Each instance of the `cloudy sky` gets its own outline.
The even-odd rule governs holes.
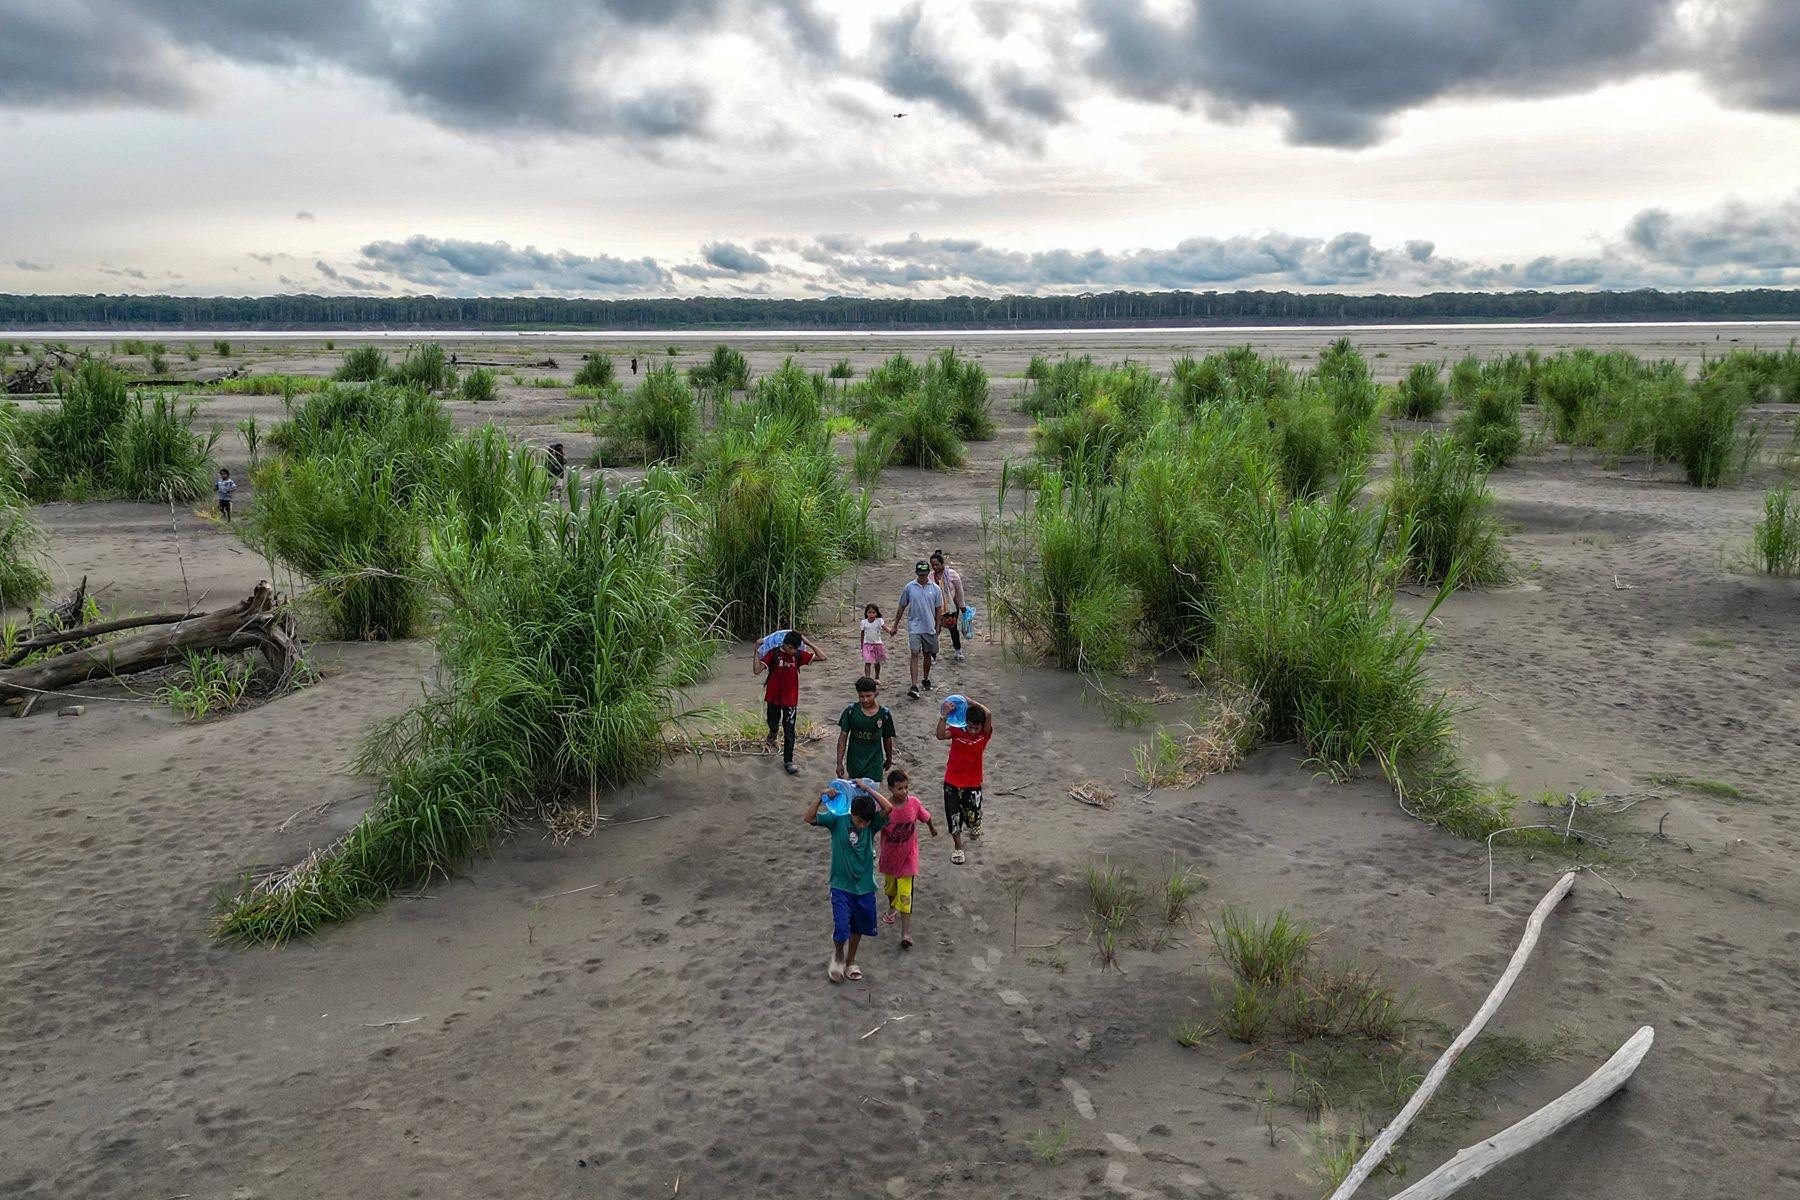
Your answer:
[[[947,294],[1177,288],[1422,291],[1453,288],[1800,285],[1800,0],[654,0],[0,0],[0,292],[70,292],[667,295]]]

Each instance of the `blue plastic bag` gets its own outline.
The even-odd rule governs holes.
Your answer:
[[[974,621],[978,610],[972,605],[967,605],[961,610],[960,617],[961,632],[963,637],[972,637],[974,630]]]
[[[758,659],[765,656],[773,649],[782,644],[786,637],[792,631],[783,629],[776,631],[766,636],[759,642],[757,652]]]

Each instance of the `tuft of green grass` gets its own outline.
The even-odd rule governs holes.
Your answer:
[[[577,417],[582,426],[600,435],[596,458],[601,464],[669,462],[683,459],[701,436],[698,404],[692,389],[672,364],[647,369],[642,381],[628,393],[610,387],[604,401],[598,399],[583,408]]]
[[[1276,1012],[1277,992],[1274,987],[1237,978],[1222,993],[1215,989],[1215,1001],[1219,1010],[1218,1028],[1232,1039],[1251,1046],[1262,1041]]]
[[[1161,897],[1164,922],[1169,925],[1181,924],[1186,921],[1189,905],[1193,897],[1205,887],[1205,882],[1192,865],[1172,860],[1169,871],[1164,877]]]
[[[1522,397],[1518,387],[1503,380],[1491,380],[1478,386],[1468,400],[1468,405],[1452,422],[1451,434],[1456,443],[1474,454],[1490,469],[1506,466],[1516,456],[1523,444],[1524,436],[1520,418]]]
[[[1732,784],[1716,779],[1701,777],[1689,777],[1671,773],[1655,773],[1647,776],[1647,781],[1658,785],[1682,788],[1718,798],[1736,800],[1751,800],[1751,795]]]
[[[855,373],[852,361],[846,358],[838,360],[832,364],[827,373],[829,378],[836,380],[848,380],[854,378]]]
[[[1217,953],[1241,983],[1259,988],[1282,986],[1310,960],[1317,935],[1311,926],[1294,918],[1283,909],[1264,921],[1235,908],[1225,907],[1217,920],[1207,927]]]
[[[596,351],[588,355],[582,365],[574,374],[572,382],[575,386],[602,389],[610,388],[614,384],[616,377],[616,367],[611,354]]]
[[[159,699],[190,721],[197,722],[218,714],[235,710],[245,701],[252,681],[252,672],[247,665],[215,650],[185,651],[183,665],[159,692]]]
[[[233,351],[232,343],[227,340],[220,339],[213,342],[213,348],[216,355],[222,358],[231,358]]]
[[[1694,645],[1701,648],[1714,649],[1736,649],[1736,643],[1726,638],[1708,635],[1694,639]]]
[[[1185,1048],[1192,1048],[1218,1032],[1217,1027],[1191,1018],[1177,1023],[1171,1030],[1171,1035],[1178,1044]]]
[[[1040,1130],[1027,1137],[1027,1143],[1035,1156],[1041,1162],[1047,1164],[1055,1164],[1061,1157],[1068,1145],[1071,1135],[1070,1127],[1066,1123],[1053,1130]]]

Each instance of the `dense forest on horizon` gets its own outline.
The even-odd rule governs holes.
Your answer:
[[[1218,292],[1113,292],[1038,296],[784,299],[731,297],[602,300],[549,297],[326,296],[194,297],[160,295],[0,295],[0,331],[108,329],[571,328],[599,330],[716,329],[850,329],[1083,327],[1230,324],[1363,324],[1447,322],[1800,319],[1800,289],[1684,291],[1642,290],[1587,292],[1447,292],[1413,296],[1255,291]]]

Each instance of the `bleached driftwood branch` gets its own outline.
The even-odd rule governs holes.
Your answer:
[[[1330,1200],[1348,1200],[1390,1154],[1401,1136],[1443,1082],[1456,1060],[1481,1032],[1500,1006],[1535,948],[1543,925],[1549,914],[1572,888],[1577,872],[1572,871],[1565,874],[1536,907],[1529,920],[1523,936],[1504,973],[1473,1018],[1443,1053],[1404,1107],[1370,1145],[1344,1180],[1331,1195]]]
[[[1392,1200],[1441,1200],[1505,1162],[1530,1149],[1579,1119],[1624,1087],[1652,1047],[1654,1028],[1645,1025],[1593,1074],[1560,1097],[1504,1131],[1458,1152],[1452,1159],[1395,1196]]]

